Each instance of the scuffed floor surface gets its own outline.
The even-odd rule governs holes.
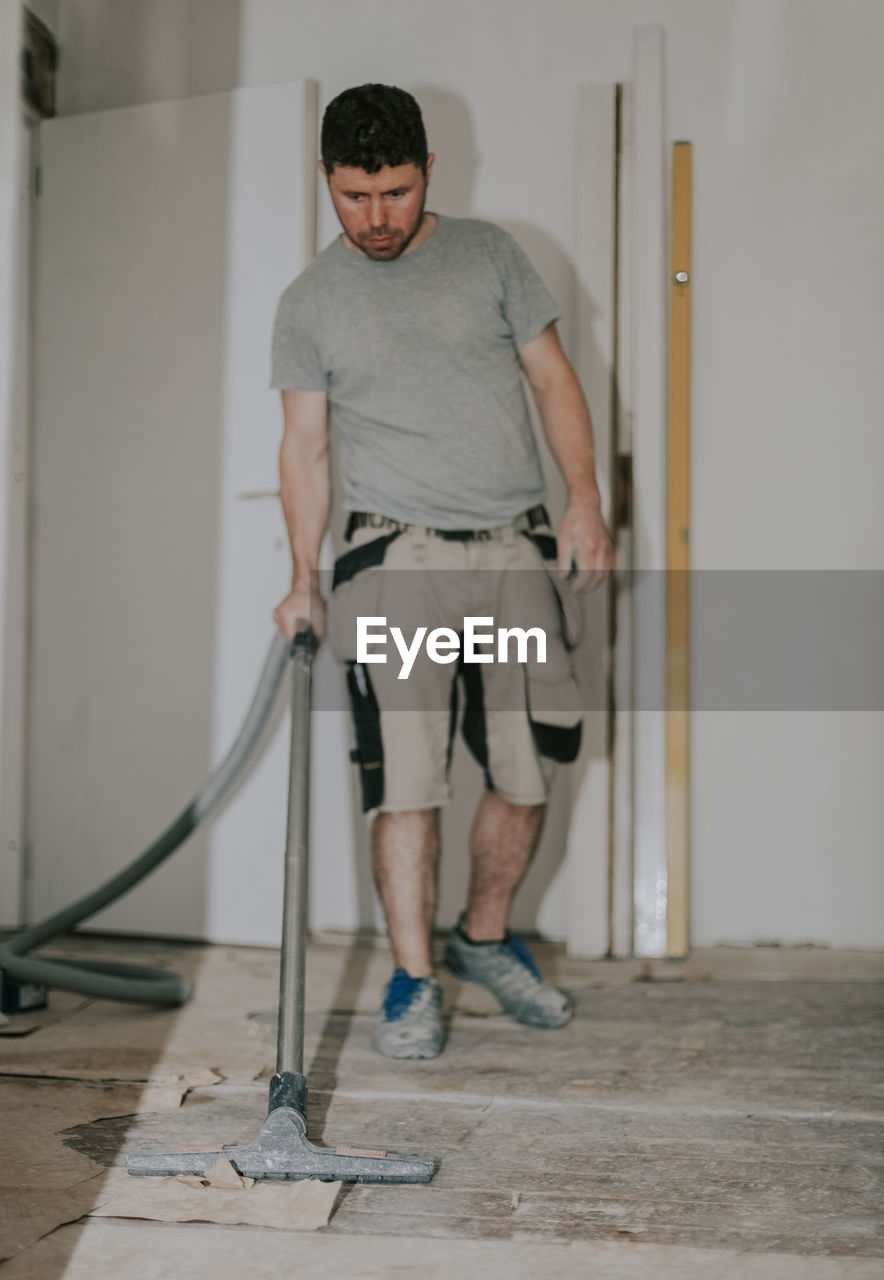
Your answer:
[[[0,1255],[4,1280],[246,1276],[461,1277],[729,1280],[879,1280],[884,1274],[884,958],[877,954],[766,950],[698,952],[686,963],[570,962],[553,946],[536,949],[545,968],[576,996],[577,1015],[562,1032],[531,1032],[501,1016],[486,993],[445,980],[451,1034],[445,1054],[431,1062],[390,1062],[372,1053],[370,1020],[390,963],[384,947],[343,940],[312,945],[308,965],[307,1067],[313,1140],[433,1155],[439,1169],[429,1187],[344,1187],[327,1226],[309,1231],[210,1222],[213,1189],[180,1188],[197,1206],[193,1221],[162,1222],[146,1189],[142,1205],[123,1169],[127,1152],[249,1141],[263,1118],[275,1050],[276,953],[253,949],[78,938],[55,951],[166,964],[189,974],[196,982],[195,1000],[182,1011],[140,1009],[52,993],[50,1010],[17,1018],[0,1028]],[[260,1196],[269,1188],[258,1186],[233,1195]]]

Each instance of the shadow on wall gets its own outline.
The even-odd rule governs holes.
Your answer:
[[[462,97],[441,87],[419,85],[409,87],[421,105],[431,151],[436,155],[427,206],[453,217],[485,217],[514,235],[555,295],[562,311],[560,330],[567,348],[574,317],[590,318],[598,312],[594,301],[583,293],[573,261],[545,228],[508,217],[477,213],[472,205],[481,161],[470,107]],[[606,755],[604,665],[606,639],[601,596],[597,591],[585,604],[584,638],[575,659],[588,705],[595,709],[585,718],[583,750],[576,764],[559,772],[552,793],[542,842],[515,904],[513,922],[517,928],[563,933],[567,916],[567,885],[562,865],[568,839],[572,808],[587,774]],[[455,796],[443,819],[445,851],[440,874],[439,924],[446,925],[455,919],[463,904],[469,869],[469,827],[482,790],[481,774],[459,741],[451,770]],[[551,516],[556,524],[564,506],[564,486],[544,440],[531,395],[527,393],[548,487]],[[591,339],[588,323],[581,334],[580,366],[590,406],[598,379],[610,379],[609,367]],[[586,855],[598,857],[604,815],[598,814],[598,827],[584,839],[577,833]],[[603,461],[609,457],[608,421],[595,421],[598,454]],[[605,867],[599,866],[598,884],[604,884]]]
[[[65,0],[60,6],[58,35],[62,54],[59,72],[58,97],[59,113],[63,115],[231,90],[240,85],[242,9],[244,0],[209,0],[183,4],[178,0],[80,0]]]

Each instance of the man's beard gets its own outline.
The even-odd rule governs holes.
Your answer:
[[[410,232],[391,230],[387,233],[393,237],[389,244],[372,247],[372,239],[370,235],[359,238],[356,242],[357,246],[365,255],[374,260],[387,261],[396,259],[404,252],[411,243],[422,225],[424,214],[426,195],[424,195],[415,223]]]

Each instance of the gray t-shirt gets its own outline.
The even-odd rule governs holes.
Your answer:
[[[406,522],[448,529],[492,527],[545,500],[545,488],[521,379],[518,351],[560,315],[555,301],[513,236],[490,222],[437,215],[435,230],[416,249],[390,261],[376,261],[350,250],[337,237],[282,294],[274,326],[271,386],[279,389],[325,390],[337,431],[344,510],[376,511]]]

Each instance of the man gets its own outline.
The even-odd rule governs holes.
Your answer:
[[[387,85],[364,85],[339,94],[323,116],[320,166],[343,231],[282,295],[274,328],[272,385],[282,391],[284,432],[280,453],[281,496],[293,557],[292,589],[273,614],[281,632],[291,638],[297,619],[309,619],[320,637],[329,625],[333,651],[346,662],[365,809],[374,812],[371,834],[373,872],[387,922],[395,967],[374,1026],[374,1047],[391,1057],[433,1057],[443,1046],[440,987],[431,960],[440,807],[448,797],[447,778],[459,680],[466,694],[462,733],[485,771],[486,787],[471,833],[471,879],[466,910],[447,941],[443,963],[458,976],[487,986],[511,1016],[531,1027],[562,1027],[573,1012],[568,998],[543,981],[528,951],[506,928],[510,905],[539,839],[554,759],[573,759],[579,742],[579,715],[551,579],[573,573],[574,590],[588,590],[612,569],[612,547],[601,516],[588,407],[556,333],[557,305],[513,237],[486,221],[443,217],[424,208],[433,165],[418,105],[410,94]],[[415,569],[398,601],[414,619],[460,634],[464,601],[481,617],[523,602],[550,622],[553,652],[539,681],[528,667],[454,665],[456,653],[417,664],[415,701],[403,710],[393,666],[369,668],[353,649],[351,625],[355,616],[381,616],[387,569]],[[328,410],[339,434],[344,509],[348,512],[348,550],[337,562],[329,616],[314,583],[329,507]],[[519,371],[526,373],[569,498],[555,540],[546,522],[544,485]],[[454,599],[452,567],[473,572],[466,594]],[[548,716],[527,705],[551,690],[556,706]],[[512,574],[511,570],[539,569],[552,549],[551,573]]]

